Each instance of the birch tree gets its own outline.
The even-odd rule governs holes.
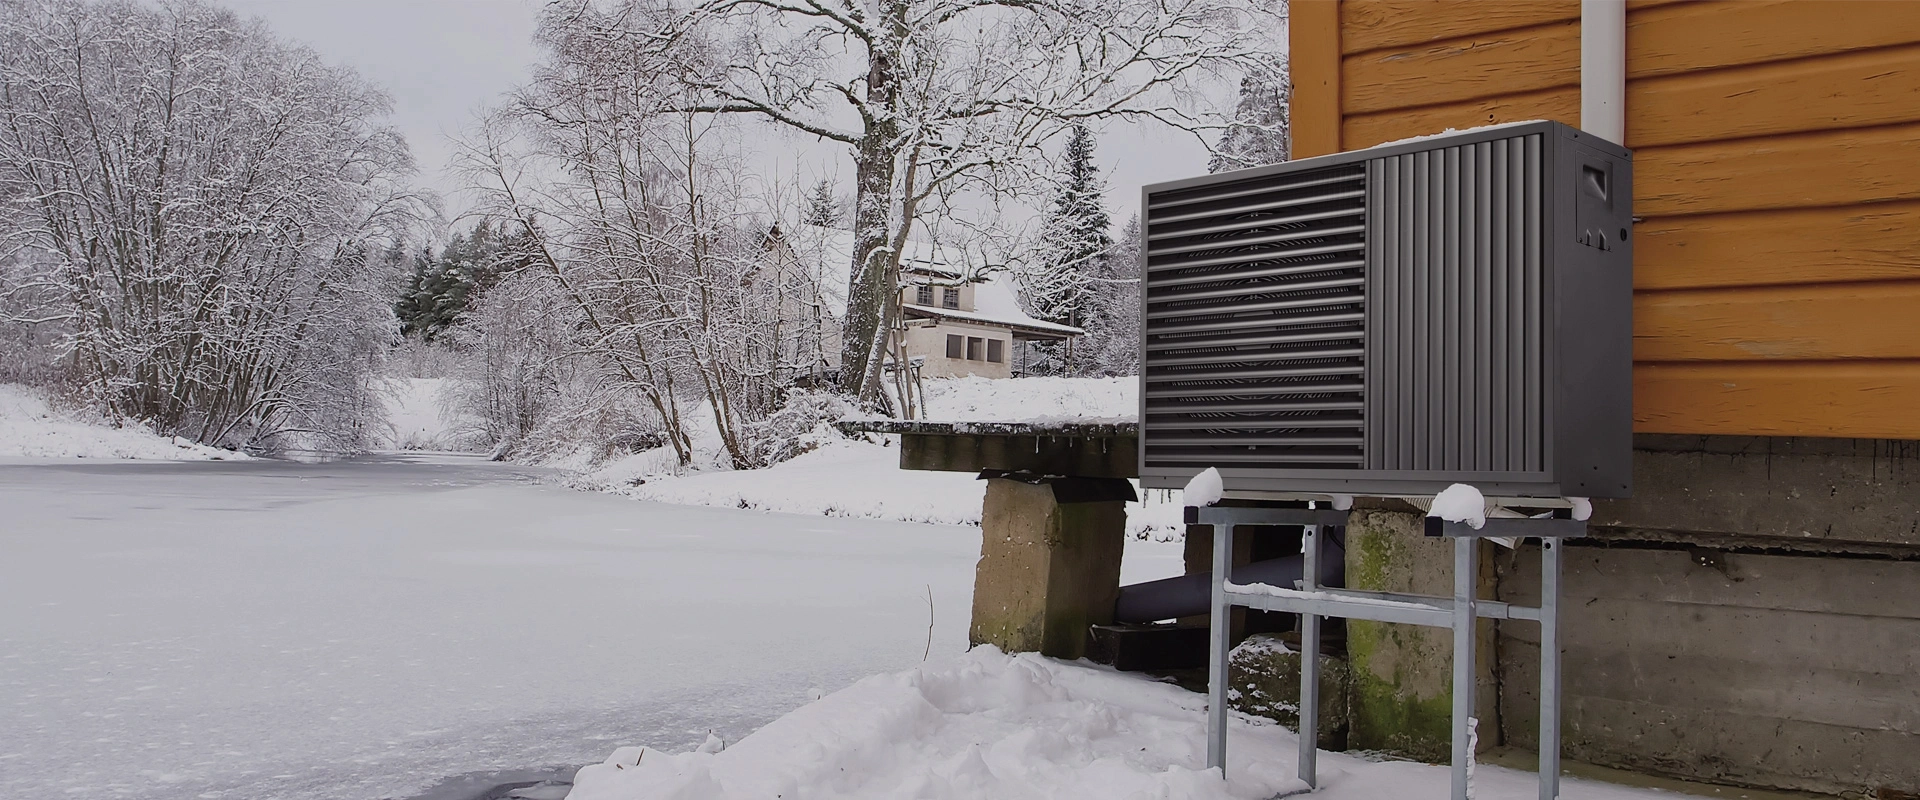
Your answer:
[[[688,9],[671,11],[629,0],[559,0],[551,6],[554,24],[575,29],[578,37],[643,42],[646,56],[629,61],[631,68],[667,75],[689,87],[676,109],[704,114],[745,115],[844,146],[854,166],[853,247],[840,377],[841,389],[872,399],[879,395],[882,358],[898,311],[899,253],[930,198],[962,188],[996,193],[1021,190],[1045,171],[1043,147],[1073,123],[1115,118],[1157,122],[1198,133],[1218,130],[1220,125],[1180,100],[1219,71],[1237,71],[1256,62],[1274,27],[1263,3],[1245,0],[698,0]]]
[[[278,39],[261,25],[197,0],[146,3],[129,0],[0,0],[0,224],[15,255],[37,266],[28,288],[45,299],[37,319],[61,327],[64,364],[76,384],[121,416],[205,442],[264,445],[297,436],[352,446],[377,410],[368,379],[393,328],[382,254],[395,229],[409,224],[421,206],[400,181],[412,166],[404,142],[383,122],[389,101],[354,73],[325,64],[314,52]]]

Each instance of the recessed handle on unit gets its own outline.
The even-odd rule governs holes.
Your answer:
[[[1583,193],[1605,202],[1609,200],[1609,175],[1606,169],[1590,165],[1582,165],[1582,173],[1580,183],[1580,188]]]

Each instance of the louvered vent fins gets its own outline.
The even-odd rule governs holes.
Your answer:
[[[1144,414],[1149,435],[1144,455],[1146,467],[1265,466],[1354,469],[1363,463],[1366,168],[1360,163],[1330,169],[1156,194],[1148,204]]]

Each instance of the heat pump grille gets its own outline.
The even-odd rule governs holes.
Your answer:
[[[1146,466],[1174,468],[1234,464],[1353,469],[1363,465],[1367,170],[1363,164],[1157,195],[1148,206],[1144,424],[1153,432],[1145,448]]]
[[[1377,159],[1368,178],[1377,211],[1369,221],[1368,295],[1377,299],[1368,311],[1367,441],[1367,469],[1472,472],[1536,472],[1543,469],[1543,347],[1550,346],[1543,323],[1541,135],[1529,135]]]

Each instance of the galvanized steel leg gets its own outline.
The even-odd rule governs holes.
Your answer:
[[[1560,761],[1560,649],[1558,643],[1558,604],[1561,570],[1562,542],[1552,538],[1543,538],[1541,555],[1540,654],[1539,799],[1544,800],[1557,800],[1559,793]]]
[[[1463,536],[1455,538],[1455,579],[1453,613],[1453,667],[1452,800],[1470,800],[1470,765],[1474,756],[1472,724],[1475,711],[1475,649],[1477,562],[1477,537]]]
[[[1220,769],[1224,779],[1226,772],[1226,741],[1228,717],[1228,659],[1231,642],[1231,608],[1227,602],[1225,587],[1232,561],[1233,541],[1233,526],[1229,524],[1213,525],[1214,534],[1210,626],[1208,735],[1207,740],[1208,766]]]
[[[1300,617],[1301,664],[1300,668],[1301,682],[1298,711],[1298,777],[1311,789],[1317,788],[1318,693],[1320,678],[1320,642],[1321,616],[1304,612]],[[1302,591],[1316,591],[1321,550],[1319,526],[1305,526],[1303,533],[1303,566],[1300,587]]]

